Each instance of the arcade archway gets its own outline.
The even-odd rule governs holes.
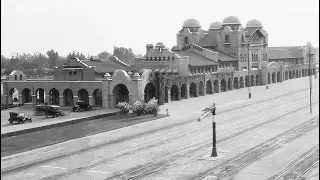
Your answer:
[[[85,89],[80,89],[78,92],[78,98],[79,100],[84,102],[85,104],[89,104],[89,94],[87,90]]]
[[[36,101],[37,105],[39,102],[41,104],[45,102],[45,92],[42,88],[38,88],[36,91]]]
[[[32,101],[32,99],[31,90],[27,88],[25,88],[24,90],[23,88],[22,95],[22,104],[27,103],[31,103]]]
[[[208,80],[206,83],[206,94],[213,94],[212,88],[212,84],[211,80]]]
[[[171,101],[177,101],[178,100],[178,96],[179,92],[178,91],[178,87],[175,85],[173,85],[170,90],[171,94]]]
[[[71,89],[65,89],[63,93],[64,105],[65,106],[72,106],[74,105],[73,100],[73,93]]]
[[[114,103],[114,107],[120,102],[125,102],[129,103],[129,92],[127,88],[124,84],[120,84],[116,85],[113,89]]]
[[[151,99],[153,99],[153,97],[156,97],[156,89],[154,85],[152,84],[154,83],[148,83],[145,88],[144,91],[144,101],[147,102]]]
[[[190,98],[193,97],[197,97],[196,90],[196,84],[192,82],[190,85],[189,89],[190,97]]]
[[[8,99],[8,104],[13,104],[15,101],[15,103],[19,103],[19,93],[17,89],[15,88],[13,88],[9,90]]]
[[[93,103],[92,105],[96,107],[102,107],[102,90],[100,89],[95,89],[93,92],[93,100],[92,104]]]
[[[234,79],[234,89],[238,89],[239,88],[238,79],[236,76]]]
[[[204,86],[202,81],[200,81],[199,86],[199,96],[203,96],[204,94]]]
[[[49,91],[49,103],[53,105],[60,105],[59,92],[57,89],[53,88]]]

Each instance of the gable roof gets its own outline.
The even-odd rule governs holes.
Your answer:
[[[291,59],[304,58],[304,57],[298,54],[297,54],[286,48],[281,48],[279,47],[275,48],[269,47],[268,50],[268,59]]]
[[[205,34],[207,35],[198,42],[200,43],[197,43],[197,45],[202,47],[215,46],[217,45],[216,41],[216,37],[211,33],[207,33],[209,34]]]
[[[95,72],[100,73],[112,73],[117,69],[126,70],[124,71],[129,71],[130,69],[129,67],[118,63],[110,60],[100,61],[96,61],[82,60],[82,63],[86,64],[88,66],[94,66]]]
[[[221,61],[235,61],[239,60],[237,58],[225,53],[221,51],[219,51],[215,49],[213,48],[215,47],[208,47],[205,49],[208,49],[214,52],[218,52],[218,60]]]
[[[188,56],[189,58],[189,65],[194,66],[199,66],[214,65],[218,65],[218,63],[205,57],[190,51],[176,51],[175,53],[182,57],[183,56]]]

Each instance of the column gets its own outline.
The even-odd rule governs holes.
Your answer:
[[[220,91],[220,86],[221,88],[220,83],[221,81],[218,80],[217,87],[217,93],[221,92]]]
[[[203,95],[206,96],[206,85],[204,85],[203,90]]]
[[[24,104],[22,98],[22,94],[19,94],[19,100],[18,98],[19,104]]]
[[[230,90],[233,90],[234,84],[232,80],[231,82],[231,86]]]
[[[190,99],[190,90],[188,85],[186,88],[186,98],[189,99]]]
[[[250,85],[255,86],[256,86],[256,79],[257,78],[253,77],[253,84]]]
[[[93,96],[88,96],[89,98],[89,105],[93,105]]]
[[[36,104],[36,97],[37,99],[36,95],[32,94],[31,97],[32,95],[32,105],[35,106]]]
[[[48,105],[52,104],[50,102],[50,95],[46,94],[46,97],[44,102],[48,104]]]
[[[59,96],[59,100],[60,106],[65,106],[64,102],[63,99],[64,101],[63,97],[64,96]]]
[[[78,96],[73,96],[73,106],[75,106],[77,101],[78,101]]]
[[[181,87],[178,87],[178,101],[182,100],[181,99]]]
[[[199,84],[197,82],[196,87],[196,97],[199,97]]]
[[[171,102],[171,93],[169,89],[167,93],[168,99],[168,103]]]

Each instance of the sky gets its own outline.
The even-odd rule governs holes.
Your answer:
[[[135,54],[146,54],[146,45],[162,42],[169,48],[176,45],[176,35],[185,20],[191,18],[197,19],[204,30],[208,30],[210,23],[223,20],[226,16],[238,16],[243,26],[251,19],[257,19],[261,22],[268,34],[269,46],[303,46],[309,41],[315,47],[319,47],[319,0],[267,0],[261,1],[253,0],[155,0],[40,0],[1,0],[1,54],[10,57],[15,53],[44,53],[53,48],[61,56],[65,56],[72,51],[81,52],[86,55],[96,55],[103,51],[113,52],[113,46],[131,48]]]

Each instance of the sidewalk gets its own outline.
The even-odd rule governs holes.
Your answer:
[[[165,108],[170,108],[169,113],[171,116],[159,119],[114,130],[81,138],[68,141],[50,146],[45,147],[1,158],[1,162],[3,165],[1,171],[5,171],[16,168],[50,159],[56,158],[67,154],[109,143],[114,142],[121,141],[134,136],[145,134],[152,131],[168,128],[189,121],[196,121],[197,117],[201,114],[201,110],[214,100],[217,105],[218,113],[223,111],[225,112],[231,109],[268,98],[306,88],[308,83],[308,78],[304,78],[300,79],[296,79],[281,83],[269,85],[270,89],[265,90],[265,86],[259,86],[251,88],[253,94],[253,98],[249,100],[246,97],[247,93],[247,89],[243,89],[201,97],[169,103],[161,106],[161,111],[165,114]]]
[[[99,118],[106,117],[113,115],[114,115],[121,110],[118,109],[100,109],[102,108],[90,111],[76,112],[67,112],[67,115],[65,116],[54,118],[46,118],[43,116],[32,117],[33,121],[32,123],[27,122],[22,124],[5,126],[1,125],[1,139],[9,137],[23,134],[38,131],[55,127],[62,126],[69,124],[71,124],[83,121],[91,120]],[[2,120],[4,115],[9,113],[7,112],[1,111],[1,118]],[[30,113],[33,111],[26,111],[25,110],[27,117],[29,112]],[[21,108],[17,109],[14,110],[20,110]],[[4,110],[7,111],[9,110]]]

